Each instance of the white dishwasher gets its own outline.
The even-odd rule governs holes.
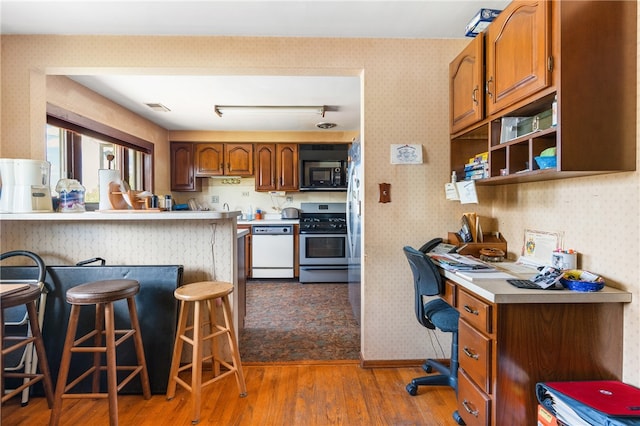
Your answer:
[[[294,250],[293,225],[252,225],[252,278],[294,278]]]

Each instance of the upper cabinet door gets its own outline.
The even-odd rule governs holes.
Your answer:
[[[486,82],[485,86],[487,115],[490,115],[550,85],[551,80],[550,59],[550,1],[538,0],[540,1],[514,1],[490,24],[486,31]]]
[[[258,144],[255,146],[256,154],[255,187],[257,191],[271,191],[276,190],[275,178],[276,172],[276,161],[275,144]]]
[[[195,178],[193,165],[194,151],[194,144],[187,142],[171,142],[170,147],[171,177],[171,190],[176,191],[199,191],[199,181]]]
[[[451,133],[455,133],[483,119],[484,115],[484,86],[483,88],[484,52],[483,33],[479,33],[457,57],[449,65],[450,91],[450,123]]]
[[[197,176],[218,176],[224,174],[223,145],[221,144],[195,143],[195,167]]]
[[[298,152],[298,144],[276,144],[277,155],[276,168],[278,176],[277,184],[278,190],[287,191],[297,191],[299,188]]]
[[[253,144],[224,144],[225,154],[225,175],[249,176],[253,176]]]

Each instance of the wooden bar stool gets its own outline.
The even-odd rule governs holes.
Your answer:
[[[38,310],[35,303],[40,299],[44,288],[44,280],[46,272],[43,260],[33,252],[19,250],[0,254],[0,260],[10,257],[19,256],[27,256],[36,262],[39,270],[39,275],[36,283],[24,282],[8,284],[3,283],[0,298],[0,314],[2,325],[0,329],[0,344],[2,348],[0,359],[1,384],[0,389],[1,401],[4,402],[24,391],[28,392],[28,388],[38,382],[42,381],[48,405],[51,409],[53,402],[53,390],[49,368],[39,322]],[[5,335],[5,309],[16,307],[21,305],[25,305],[28,318],[29,330],[25,335]],[[40,374],[33,368],[29,368],[25,363],[23,372],[9,372],[5,371],[4,359],[7,354],[20,350],[26,352],[23,357],[29,357],[32,345],[36,347],[37,362],[40,369]],[[5,378],[12,378],[23,379],[22,384],[5,394]],[[23,394],[23,405],[27,404]],[[5,342],[9,344],[4,348]]]
[[[166,398],[171,400],[175,395],[176,385],[179,384],[191,393],[192,403],[192,424],[196,424],[200,421],[201,395],[201,389],[230,374],[235,374],[236,380],[240,393],[240,397],[246,397],[246,386],[241,364],[239,351],[234,329],[229,297],[233,290],[233,285],[227,282],[208,281],[190,284],[177,288],[174,293],[175,297],[180,301],[180,309],[177,334],[174,349]],[[227,363],[220,355],[217,338],[223,335],[227,336],[232,358],[232,364]],[[192,362],[180,367],[180,363],[184,342],[192,345]],[[212,360],[213,378],[202,383],[202,362]],[[216,300],[221,299],[224,316],[224,324],[218,324],[216,312]],[[191,369],[191,385],[179,377],[180,372]],[[207,340],[211,340],[211,355],[204,357],[203,344]],[[193,305],[193,326],[186,327],[191,307]],[[203,327],[209,325],[209,334],[203,335]],[[224,366],[227,370],[221,373],[220,366]],[[191,338],[185,333],[190,332]],[[207,310],[209,317],[206,321]]]
[[[119,279],[99,281],[83,284],[69,289],[66,294],[67,302],[72,305],[56,388],[52,413],[50,419],[50,426],[58,425],[61,416],[63,399],[82,398],[108,398],[110,425],[118,425],[118,416],[117,393],[139,373],[145,400],[151,397],[150,386],[134,296],[139,292],[139,282],[134,280]],[[71,360],[73,353],[93,353],[93,366],[67,384]],[[76,333],[79,321],[80,309],[84,305],[96,305],[95,329],[76,339]],[[133,338],[138,365],[117,366],[116,348],[131,337]],[[123,299],[127,300],[131,325],[131,329],[115,330],[114,302]],[[68,393],[77,385],[92,374],[92,393]],[[107,370],[107,393],[100,393],[100,372]],[[131,372],[118,383],[117,371],[129,371]],[[101,364],[101,353],[106,353],[106,366]],[[95,346],[83,345],[93,337]],[[103,333],[106,341],[102,344]],[[115,335],[122,335],[117,340]]]

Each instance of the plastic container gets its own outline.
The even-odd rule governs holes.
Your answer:
[[[556,156],[536,156],[535,160],[539,168],[541,169],[556,168],[557,166],[557,160]]]
[[[85,189],[77,180],[71,179],[62,179],[57,182],[56,189],[59,195],[57,211],[65,213],[74,212],[86,212],[85,203]]]
[[[605,280],[601,277],[587,271],[574,269],[572,270],[565,271],[559,282],[567,289],[580,292],[594,292],[602,290],[605,285]]]

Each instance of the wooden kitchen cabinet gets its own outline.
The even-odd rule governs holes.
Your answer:
[[[508,5],[489,26],[486,31],[486,81],[485,85],[487,114],[491,115],[512,104],[550,85],[552,64],[550,39],[550,1],[541,0],[533,1],[515,1]]]
[[[195,159],[194,163],[195,173],[198,176],[219,176],[224,175],[224,145],[222,144],[199,143],[194,144],[195,150]]]
[[[484,40],[483,33],[479,33],[457,57],[449,65],[450,109],[450,123],[451,133],[455,133],[471,125],[476,123],[484,118]]]
[[[528,425],[536,419],[537,400],[535,386],[537,382],[579,380],[619,380],[622,373],[621,351],[622,347],[623,303],[493,303],[448,279],[447,285],[457,287],[457,308],[460,313],[458,341],[459,354],[458,387],[458,413],[467,425]]]
[[[244,274],[246,278],[251,278],[252,264],[252,255],[251,257],[252,249],[252,242],[251,225],[237,225],[237,229],[246,229],[250,232],[244,237]]]
[[[253,175],[253,144],[247,144],[195,143],[195,175],[199,177],[204,177],[230,175],[235,176],[249,176]]]
[[[296,191],[299,189],[298,150],[298,144],[256,144],[255,148],[256,154],[255,156],[256,160],[255,182],[256,191]]]
[[[200,183],[196,178],[193,166],[195,153],[193,144],[188,142],[172,142],[170,145],[171,182],[171,190],[176,191],[201,191]]]
[[[233,144],[225,143],[224,145],[225,163],[225,175],[244,176],[252,176],[254,172],[253,165],[253,161],[254,157],[253,152],[253,144]]]
[[[636,56],[637,3],[625,1],[596,2],[536,1],[514,1],[490,24],[485,33],[485,117],[474,124],[465,124],[463,129],[454,130],[454,120],[460,121],[466,109],[456,93],[452,91],[451,142],[450,156],[451,168],[460,179],[465,176],[465,164],[479,153],[488,152],[489,176],[475,182],[480,185],[494,185],[546,180],[636,170],[636,97],[628,95],[628,88],[637,86],[636,62],[625,59]],[[548,148],[555,148],[557,166],[541,169],[534,159]],[[532,123],[540,117],[550,117],[555,99],[557,124],[535,127]],[[508,137],[502,134],[512,120],[519,120],[517,135]],[[463,84],[452,77],[450,84]]]

